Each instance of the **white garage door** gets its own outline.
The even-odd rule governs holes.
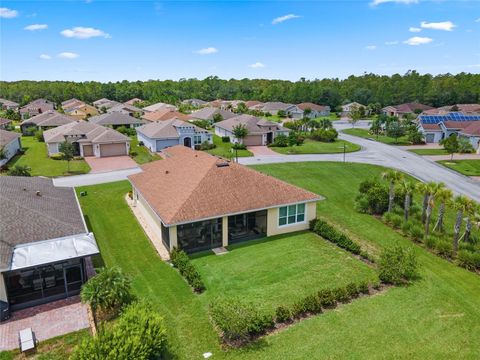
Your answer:
[[[126,147],[125,143],[118,143],[116,144],[106,144],[100,145],[100,157],[117,156],[126,155]]]

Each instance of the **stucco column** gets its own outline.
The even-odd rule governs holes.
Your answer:
[[[170,250],[173,250],[173,248],[178,248],[177,241],[177,226],[172,226],[170,227],[169,228],[170,246]]]
[[[2,273],[0,273],[0,300],[6,302],[8,301],[7,296],[6,286],[5,284],[4,277]]]
[[[222,246],[224,247],[228,246],[228,216],[224,216],[222,219]]]

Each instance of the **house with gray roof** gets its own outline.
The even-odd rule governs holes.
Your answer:
[[[212,134],[206,130],[184,121],[175,118],[173,119],[157,122],[152,122],[137,128],[137,139],[153,152],[157,152],[169,147],[177,145],[183,145],[192,149],[199,148],[201,144],[205,142],[212,143]]]
[[[281,135],[289,135],[289,130],[281,126],[280,124],[256,117],[251,115],[244,114],[216,123],[215,124],[215,134],[221,137],[229,136],[231,143],[238,143],[241,141],[234,136],[234,128],[240,125],[245,126],[248,132],[247,136],[242,141],[245,146],[264,146],[273,142],[276,136]]]
[[[44,113],[48,111],[52,111],[55,110],[55,103],[52,102],[45,99],[37,99],[20,108],[19,111],[21,115],[22,119],[24,119]]]
[[[103,98],[93,102],[93,105],[98,109],[103,109],[107,110],[115,106],[120,105],[121,105],[121,103],[116,101],[105,98]]]
[[[66,141],[72,143],[75,149],[75,155],[85,157],[91,156],[100,157],[119,156],[128,155],[130,147],[130,138],[110,128],[86,121],[78,121],[43,132],[45,142],[47,146],[49,156],[60,152],[59,146]]]
[[[90,257],[100,253],[94,235],[88,231],[75,191],[69,187],[54,187],[52,179],[40,177],[22,177],[0,176],[0,201],[1,205],[0,222],[0,302],[8,306],[12,311],[65,298],[79,294],[82,285],[87,281],[86,262],[90,261]]]
[[[21,136],[19,133],[0,129],[0,167],[4,165],[21,150],[22,146],[21,145]]]
[[[199,99],[192,98],[194,99],[186,99],[181,102],[183,104],[188,105],[194,107],[200,107],[205,106],[209,103],[203,100]]]
[[[19,104],[17,103],[6,99],[0,98],[0,108],[4,110],[15,110],[15,111],[19,109]]]
[[[150,112],[157,111],[165,109],[170,109],[176,111],[178,110],[176,106],[169,104],[161,102],[159,102],[145,107],[142,109],[146,112]]]
[[[90,117],[88,121],[95,124],[110,127],[114,129],[123,126],[133,128],[140,126],[146,123],[146,121],[121,112],[113,112]]]
[[[215,118],[219,116],[221,116],[221,120],[224,120],[229,119],[236,116],[233,112],[215,107],[206,107],[199,110],[195,111],[190,114],[193,120],[203,120],[207,121],[212,124],[215,122]]]
[[[5,130],[11,125],[12,121],[12,120],[4,118],[0,118],[0,129],[4,129]]]
[[[119,104],[112,107],[107,110],[107,113],[119,113],[128,115],[133,116],[137,115],[140,116],[144,114],[144,113],[143,109],[137,107],[132,105],[123,104]]]
[[[265,113],[269,113],[273,115],[277,115],[280,110],[284,111],[289,118],[296,119],[301,119],[303,116],[303,111],[297,106],[293,104],[288,104],[281,102],[265,102],[259,110]]]
[[[62,114],[54,110],[50,110],[35,116],[31,118],[24,120],[20,125],[21,130],[24,135],[31,134],[32,131],[41,130],[43,131],[59,126],[75,122],[74,118],[64,114]]]

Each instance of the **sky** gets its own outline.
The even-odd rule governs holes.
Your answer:
[[[480,73],[480,0],[430,0],[256,1],[117,1],[96,0],[68,1],[2,1],[0,3],[0,79],[5,81],[26,80],[118,81],[129,80],[200,78],[215,76],[222,78],[255,78],[297,80],[303,77],[308,79],[340,78],[367,73],[387,74],[404,73],[410,70],[431,74],[469,72]]]

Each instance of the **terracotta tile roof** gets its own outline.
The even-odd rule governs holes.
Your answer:
[[[295,203],[315,201],[320,200],[320,196],[249,168],[236,163],[228,163],[228,166],[216,166],[226,162],[204,152],[192,150],[183,146],[178,145],[167,149],[167,158],[163,161],[150,163],[142,166],[143,172],[128,177],[131,182],[167,226],[223,216],[229,214],[240,213]]]
[[[312,110],[320,112],[320,111],[324,111],[329,107],[316,104],[308,102],[304,102],[306,103],[301,103],[296,106],[300,108],[300,109],[304,111],[308,108],[309,108]]]
[[[86,103],[82,101],[75,98],[73,98],[62,102],[61,105],[64,110],[69,109],[76,107],[81,106],[85,104]]]
[[[181,113],[170,108],[165,108],[163,109],[151,112],[147,112],[141,117],[144,119],[150,121],[162,121],[169,120],[175,118],[182,120],[187,121],[191,119],[191,116]]]
[[[439,125],[440,124],[427,124],[424,123],[420,125],[424,128],[422,129],[429,130],[436,130],[441,131],[441,129]]]
[[[468,123],[471,123],[460,131],[463,134],[471,136],[476,136],[480,137],[480,121],[473,121]]]
[[[21,136],[20,134],[16,132],[8,131],[1,129],[0,130],[0,149],[2,148],[13,141],[14,140],[20,138]]]
[[[59,126],[70,123],[75,122],[74,118],[67,115],[62,114],[54,110],[50,110],[43,113],[37,115],[31,118],[24,120],[20,125],[29,124],[34,124],[37,126]]]
[[[419,103],[413,102],[409,103],[406,103],[393,106],[392,107],[396,109],[398,113],[412,113],[416,110],[419,109],[423,111],[433,109],[433,107]]]
[[[134,106],[136,102],[141,102],[144,100],[137,98],[133,98],[123,103],[126,105],[130,105]]]

